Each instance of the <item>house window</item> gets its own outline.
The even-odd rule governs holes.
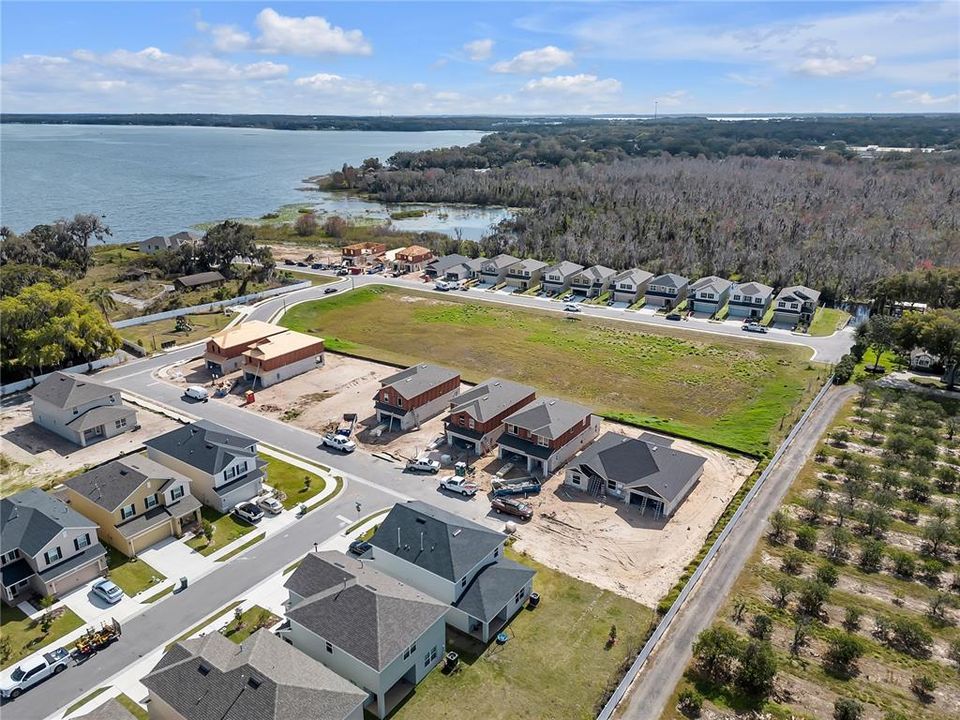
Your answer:
[[[572,484],[579,485],[581,484],[579,475],[575,474],[571,474],[571,480]]]
[[[149,510],[157,506],[159,501],[156,493],[145,498],[144,502],[146,510]]]
[[[78,408],[76,407],[74,407],[72,413],[73,411],[73,415],[77,415],[79,412]]]
[[[325,648],[327,653],[333,653],[333,647],[331,643],[330,642],[326,642],[325,644]]]
[[[523,596],[523,589],[522,589],[516,593],[514,601],[515,603],[516,604],[520,602]]]
[[[760,297],[754,297],[752,301],[756,304],[762,304],[762,298]]]
[[[739,301],[742,299],[740,294],[734,294],[733,299],[735,301]]]
[[[171,491],[171,496],[172,500],[176,501],[184,496],[184,488],[182,485],[174,487]]]
[[[546,437],[542,436],[537,436],[537,444],[540,446],[544,447],[548,447],[549,445],[549,441]]]
[[[115,427],[118,429],[125,427],[127,424],[127,419],[125,418],[120,418],[115,421]]]
[[[90,539],[89,534],[84,534],[83,536],[75,538],[74,541],[75,549],[79,551],[86,547],[90,545]]]
[[[62,559],[62,553],[61,548],[58,546],[51,550],[44,553],[44,557],[47,565],[55,563]]]
[[[710,300],[714,299],[714,294],[712,293],[704,293],[703,295],[704,299],[706,299]]]
[[[607,483],[607,489],[614,490],[618,489],[617,488],[617,483],[613,480],[608,480]]]
[[[431,658],[431,654],[429,651],[425,653],[424,660],[424,667],[429,667],[430,662]]]
[[[403,408],[403,398],[398,395],[397,398],[397,403],[396,401],[397,407]]]
[[[465,587],[467,580],[465,576],[464,578],[462,578],[460,583],[461,587]]]
[[[470,418],[468,422],[468,425],[470,429],[474,429],[475,427],[475,422],[473,418]]]
[[[791,303],[790,305],[790,309],[798,309],[798,303]]]
[[[131,504],[121,508],[121,519],[125,520],[135,515],[135,504]]]
[[[6,562],[12,562],[18,558],[19,554],[19,550],[14,549],[2,556],[5,563]]]
[[[465,417],[462,415],[460,415],[458,421],[459,419],[459,424],[460,426],[464,426],[465,424]]]
[[[499,557],[499,548],[496,548],[494,551],[494,557]]]

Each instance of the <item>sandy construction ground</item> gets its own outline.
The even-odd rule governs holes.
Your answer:
[[[74,445],[59,436],[33,424],[30,401],[2,409],[0,413],[0,451],[9,464],[0,475],[0,487],[4,496],[32,486],[41,485],[58,476],[90,466],[94,466],[142,447],[144,441],[178,427],[179,422],[137,407],[140,428],[83,448]]]

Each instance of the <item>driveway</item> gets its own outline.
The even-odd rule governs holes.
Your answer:
[[[191,581],[204,575],[215,567],[214,561],[193,550],[182,540],[174,537],[170,537],[140,552],[139,557],[170,580],[177,581],[182,577],[187,577]]]
[[[92,589],[93,585],[103,578],[97,578],[61,597],[62,603],[75,613],[88,625],[98,625],[113,618],[121,621],[139,611],[142,606],[131,598],[125,595],[119,603],[111,605],[95,594]]]

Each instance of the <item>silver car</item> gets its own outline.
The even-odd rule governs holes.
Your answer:
[[[124,595],[122,590],[114,583],[108,579],[103,579],[96,582],[92,587],[93,593],[111,605],[118,603],[123,599]]]

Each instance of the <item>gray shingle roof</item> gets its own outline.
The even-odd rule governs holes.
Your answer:
[[[593,265],[581,271],[580,274],[593,282],[600,281],[613,276],[616,275],[616,271],[608,267],[600,265]]]
[[[116,395],[120,392],[113,388],[91,380],[85,375],[58,371],[53,373],[30,391],[30,395],[50,403],[61,409],[75,407],[79,405]]]
[[[455,266],[463,264],[470,260],[466,256],[458,254],[450,254],[436,259],[427,264],[426,268],[440,274]]]
[[[607,432],[572,461],[569,467],[589,466],[592,471],[605,479],[614,480],[630,488],[647,488],[670,503],[677,500],[694,475],[699,472],[705,462],[704,457],[679,451],[664,443],[630,438],[614,432]]]
[[[590,409],[578,404],[555,398],[546,397],[538,399],[506,418],[504,422],[527,430],[539,436],[551,439],[556,439],[583,419],[591,414]]]
[[[564,278],[568,277],[582,270],[584,266],[568,261],[562,261],[545,269],[543,274],[547,275],[555,273],[559,273]]]
[[[688,285],[689,280],[686,278],[673,273],[666,273],[653,278],[650,282],[651,285],[680,288]]]
[[[716,276],[707,276],[699,279],[690,285],[690,290],[695,291],[713,289],[711,290],[719,296],[732,286],[732,281]]]
[[[254,457],[256,440],[232,431],[206,420],[200,420],[144,442],[144,445],[176,458],[209,474],[217,474],[236,457]]]
[[[613,278],[613,282],[618,284],[622,282],[630,281],[635,285],[640,285],[646,282],[652,278],[653,274],[644,270],[636,268],[632,268],[619,273]]]
[[[286,613],[289,618],[375,670],[382,670],[447,613],[448,607],[434,598],[372,568],[370,564],[334,551],[307,554],[285,586],[304,599]]]
[[[795,301],[799,303],[808,302],[819,303],[820,292],[804,286],[790,286],[782,289],[777,296],[777,301]]]
[[[462,595],[453,605],[469,615],[486,622],[492,620],[515,596],[535,574],[535,571],[507,558],[501,558],[496,562],[492,563],[479,572],[467,587]]]
[[[766,297],[770,296],[773,292],[773,288],[767,285],[757,282],[752,282],[741,283],[734,286],[732,291],[744,295]]]
[[[219,271],[209,271],[180,277],[175,280],[181,284],[188,287],[195,287],[211,283],[225,280],[224,276]]]
[[[168,481],[177,480],[190,481],[186,477],[142,455],[133,455],[106,463],[65,481],[65,485],[94,503],[111,512],[115,510],[146,481],[151,480],[159,481],[155,487],[155,491],[159,492],[162,485]]]
[[[420,364],[408,368],[381,380],[381,387],[392,387],[404,398],[411,399],[445,382],[460,377],[458,372],[440,366],[429,364]]]
[[[90,712],[79,716],[75,716],[73,720],[136,720],[135,716],[114,698],[112,698]]]
[[[520,262],[519,258],[506,254],[499,254],[494,257],[484,261],[483,266],[493,266],[491,267],[483,268],[487,271],[492,269],[499,270],[514,264]]]
[[[187,720],[342,720],[352,714],[368,697],[367,693],[262,628],[238,646],[217,632],[176,644],[141,682]]]
[[[78,432],[82,432],[88,429],[102,425],[114,423],[117,419],[136,417],[136,411],[131,408],[120,405],[108,405],[93,408],[78,416],[65,425]]]
[[[376,548],[401,558],[429,572],[453,582],[457,582],[482,561],[497,547],[505,541],[505,535],[454,514],[420,501],[395,504],[369,542]]]
[[[524,271],[535,272],[547,267],[547,263],[534,259],[526,259],[521,261],[509,269],[512,271]]]
[[[65,529],[96,528],[96,524],[72,509],[62,501],[35,488],[30,488],[0,500],[0,544],[5,552],[17,548],[24,554],[34,556],[61,532]]]
[[[535,393],[535,389],[529,386],[498,378],[491,378],[459,395],[455,398],[450,413],[465,412],[477,422],[484,422],[492,418],[523,399]]]

